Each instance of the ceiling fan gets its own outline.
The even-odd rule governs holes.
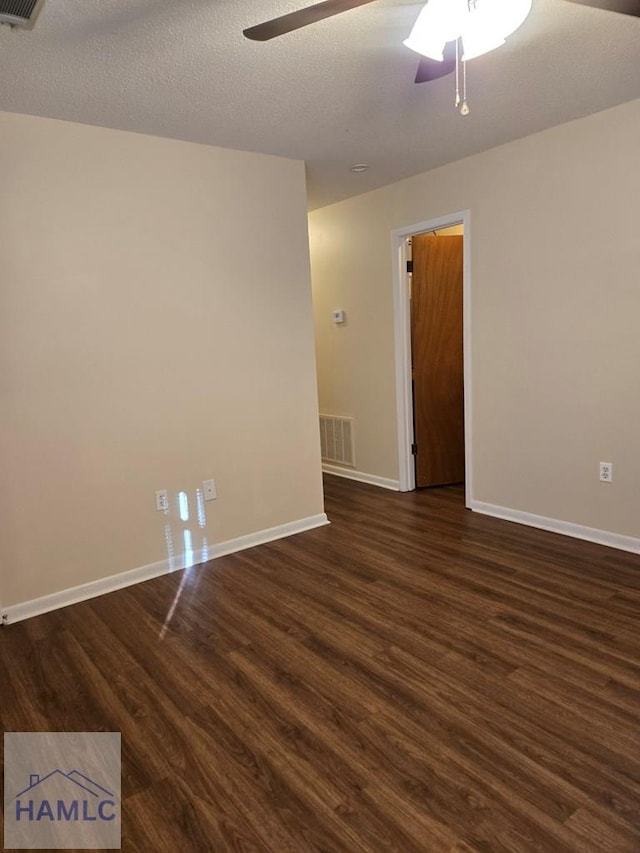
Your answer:
[[[244,36],[251,40],[266,41],[347,11],[374,2],[374,0],[324,0],[302,9],[292,12],[249,28],[243,31]],[[416,83],[428,82],[447,75],[456,68],[455,42],[448,42],[444,49],[442,61],[425,56],[421,58],[415,80]],[[640,0],[569,0],[572,2],[612,12],[640,17]]]

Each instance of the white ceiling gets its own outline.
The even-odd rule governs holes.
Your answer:
[[[311,208],[378,187],[507,141],[640,96],[640,19],[575,5],[564,0],[535,0],[531,16],[504,47],[468,64],[470,115],[463,118],[453,110],[453,77],[415,86],[413,81],[419,57],[401,45],[423,4],[381,0],[265,43],[247,41],[242,29],[311,3],[298,0],[47,0],[32,32],[0,28],[0,109],[297,158],[306,160]],[[358,176],[349,172],[350,164],[368,162],[371,170]]]

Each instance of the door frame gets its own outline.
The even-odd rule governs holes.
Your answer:
[[[463,351],[464,375],[465,503],[468,508],[472,503],[472,408],[471,317],[471,215],[468,209],[401,228],[392,231],[393,288],[395,357],[397,428],[400,491],[415,490],[415,467],[411,450],[414,437],[413,424],[413,405],[411,380],[411,320],[409,298],[409,278],[406,270],[408,238],[415,234],[425,233],[459,224],[463,224]]]

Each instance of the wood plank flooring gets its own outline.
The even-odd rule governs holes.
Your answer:
[[[122,731],[123,744],[123,849],[127,851],[223,851],[423,853],[529,853],[632,853],[640,848],[640,557],[467,512],[458,486],[402,495],[328,476],[325,495],[331,526],[259,547],[0,630],[0,718],[5,731]]]

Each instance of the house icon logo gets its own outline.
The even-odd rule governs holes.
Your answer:
[[[121,762],[121,732],[4,732],[4,789],[3,794],[4,816],[4,849],[63,849],[99,850],[120,848],[122,835]]]
[[[113,793],[77,770],[66,773],[59,769],[55,769],[46,775],[30,774],[29,785],[15,796],[15,821],[58,821],[82,821],[89,822],[116,820],[116,801]]]

